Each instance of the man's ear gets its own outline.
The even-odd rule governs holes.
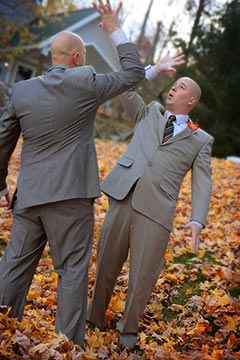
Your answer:
[[[189,100],[188,105],[192,106],[196,106],[195,105],[197,102],[196,98],[193,97]]]
[[[72,58],[73,62],[77,67],[78,65],[78,57],[79,53],[77,52],[76,52],[72,54]]]

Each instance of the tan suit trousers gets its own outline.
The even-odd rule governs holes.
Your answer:
[[[117,325],[117,329],[121,334],[137,333],[139,321],[143,313],[156,282],[164,262],[164,257],[169,237],[169,231],[155,222],[139,213],[133,209],[131,204],[132,194],[132,190],[126,198],[120,201],[110,198],[109,201],[110,206],[105,218],[98,242],[98,259],[95,283],[92,299],[89,305],[87,320],[104,330],[105,322],[105,313],[112,295],[115,283],[130,250],[130,263],[129,282],[124,314]]]

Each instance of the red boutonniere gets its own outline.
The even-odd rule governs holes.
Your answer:
[[[191,122],[193,121],[188,120],[187,122],[187,126],[192,130],[197,130],[199,127],[199,125],[195,123]]]

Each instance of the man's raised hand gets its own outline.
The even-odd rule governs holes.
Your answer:
[[[168,55],[166,55],[158,60],[154,66],[155,70],[158,75],[162,73],[163,72],[176,72],[176,70],[175,68],[186,63],[185,59],[185,55],[181,54],[177,54],[173,56],[170,56],[169,50],[167,54]]]
[[[109,0],[106,0],[106,1],[105,5],[102,0],[98,0],[98,5],[95,3],[92,4],[93,6],[98,12],[101,16],[102,20],[99,26],[108,33],[111,33],[118,29],[120,26],[119,14],[120,10],[122,7],[122,2],[120,2],[115,10],[112,9],[111,5]]]

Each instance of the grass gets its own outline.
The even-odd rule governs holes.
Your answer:
[[[202,292],[199,285],[208,279],[206,277],[198,266],[196,273],[195,274],[197,279],[193,281],[192,279],[186,278],[183,283],[177,286],[177,294],[171,298],[171,304],[181,305],[185,305],[191,297],[196,296],[201,296]],[[183,264],[187,270],[195,264],[198,265],[199,263],[199,258],[196,258],[196,254],[189,254],[182,255],[174,258],[173,261],[174,264]],[[178,312],[171,309],[168,302],[163,303],[164,307],[163,314],[163,321],[166,323],[178,317]],[[220,264],[212,257],[210,252],[206,252],[202,258],[201,263],[208,262],[215,264]],[[237,293],[237,288],[232,290]]]

